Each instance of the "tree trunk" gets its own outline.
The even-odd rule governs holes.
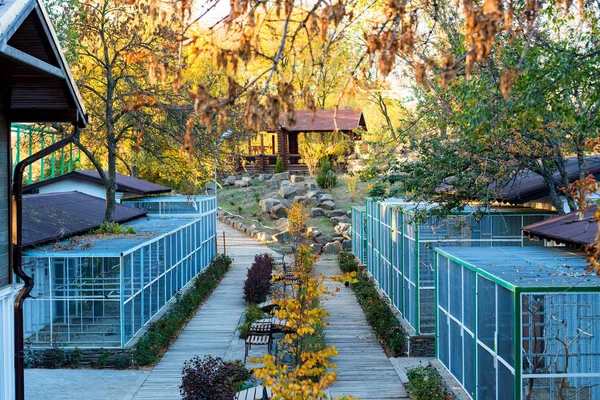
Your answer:
[[[116,147],[113,143],[113,145],[109,145],[108,158],[108,168],[106,190],[106,209],[104,218],[106,222],[114,222],[114,217],[116,206],[116,193],[117,189],[116,176]]]

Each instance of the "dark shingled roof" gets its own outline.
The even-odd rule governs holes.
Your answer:
[[[120,174],[117,174],[116,178],[117,184],[117,192],[132,193],[140,195],[150,195],[170,192],[171,188],[136,178]],[[34,190],[52,183],[68,179],[83,180],[103,185],[102,179],[97,171],[80,170],[76,170],[69,173],[53,178],[25,186],[23,190],[24,193],[32,193]]]
[[[577,247],[592,245],[594,244],[597,231],[597,221],[594,215],[598,207],[592,207],[583,213],[583,219],[578,217],[577,212],[573,212],[523,227],[524,233],[531,237],[536,237],[542,239],[553,240],[557,242]]]
[[[549,196],[549,190],[542,176],[529,170],[524,170],[516,175],[512,180],[497,193],[496,200],[512,204],[519,204]],[[583,167],[583,171],[587,174],[600,175],[600,155],[595,155],[586,157]],[[579,179],[580,173],[576,157],[571,157],[566,160],[566,168],[569,180],[571,183]],[[559,174],[555,172],[554,178],[558,186],[562,186],[559,182]]]
[[[502,203],[517,204],[521,204],[546,197],[550,195],[549,189],[542,176],[527,169],[516,174],[505,186],[501,188],[490,184],[489,189],[493,196],[495,201]],[[587,174],[591,174],[599,178],[600,176],[600,155],[586,156],[582,170]],[[570,184],[579,179],[580,173],[576,157],[571,157],[566,159],[566,168]],[[454,177],[449,177],[437,187],[436,192],[442,194],[453,194],[455,190],[452,184]],[[562,186],[559,173],[554,173],[554,179],[558,187]]]
[[[367,129],[363,114],[361,110],[345,109],[339,109],[336,114],[336,110],[318,110],[314,112],[310,110],[295,110],[296,122],[292,125],[288,125],[284,118],[280,118],[280,124],[283,129],[290,132],[323,132],[344,131],[353,131],[360,127],[366,130]],[[268,131],[273,131],[273,129],[268,129]]]
[[[106,200],[78,192],[62,192],[58,193],[23,195],[23,246],[31,246],[87,232],[101,225],[104,220]],[[117,203],[115,211],[115,221],[121,223],[146,215],[146,211]]]

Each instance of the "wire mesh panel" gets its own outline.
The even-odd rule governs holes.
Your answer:
[[[359,259],[361,263],[365,264],[367,260],[366,257],[366,212],[364,207],[352,207],[351,216],[351,222],[352,224],[351,231],[352,253]]]
[[[129,344],[136,335],[158,312],[202,270],[207,267],[216,254],[216,227],[215,214],[210,212],[200,218],[144,219],[134,221],[131,225],[135,227],[137,235],[100,235],[84,236],[75,241],[66,241],[27,251],[24,258],[24,270],[36,281],[31,297],[24,303],[25,339],[35,347],[121,347]]]
[[[490,248],[468,249],[438,248],[436,266],[437,288],[436,295],[437,313],[436,346],[438,359],[474,399],[510,399],[547,400],[562,399],[587,400],[600,399],[600,278],[586,271],[586,255],[553,248],[536,249],[524,247]]]
[[[24,304],[24,328],[26,338],[35,346],[42,345],[51,346],[59,344],[69,344],[82,347],[119,347],[121,343],[120,302],[120,257],[48,257],[46,258],[24,258],[24,266],[25,272],[34,278],[35,284],[31,297]]]
[[[600,398],[600,341],[597,337],[600,330],[600,293],[538,293],[524,293],[521,298],[522,306],[523,373],[521,385],[524,398],[545,399],[567,399],[583,400]]]
[[[209,214],[216,210],[216,198],[213,196],[187,196],[180,195],[176,196],[157,196],[128,200],[123,200],[123,203],[147,211],[148,215],[169,217],[182,216],[188,216],[192,217]]]
[[[435,286],[434,267],[435,249],[440,246],[450,247],[523,246],[545,246],[543,241],[532,241],[523,237],[521,230],[522,225],[544,220],[552,215],[529,209],[499,208],[482,215],[471,209],[459,214],[442,217],[427,216],[428,207],[406,202],[401,199],[390,199],[380,203],[368,198],[366,210],[366,257],[368,269],[379,286],[417,334],[433,335],[435,330]]]

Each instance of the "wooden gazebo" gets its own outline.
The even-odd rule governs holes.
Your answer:
[[[236,157],[238,170],[261,171],[274,171],[277,157],[282,157],[285,171],[306,171],[307,167],[302,161],[299,152],[298,137],[300,133],[316,133],[339,132],[347,135],[353,140],[360,140],[361,136],[355,131],[360,128],[366,131],[367,127],[361,110],[345,109],[336,110],[319,110],[315,112],[308,110],[302,110],[296,111],[296,123],[288,126],[282,118],[280,122],[280,126],[260,132],[253,138],[249,139],[245,149],[240,151]]]

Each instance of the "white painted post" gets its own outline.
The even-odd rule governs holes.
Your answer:
[[[17,294],[23,286],[22,284],[12,284],[0,288],[0,400],[11,400],[15,398],[15,391],[14,340],[14,302]]]

